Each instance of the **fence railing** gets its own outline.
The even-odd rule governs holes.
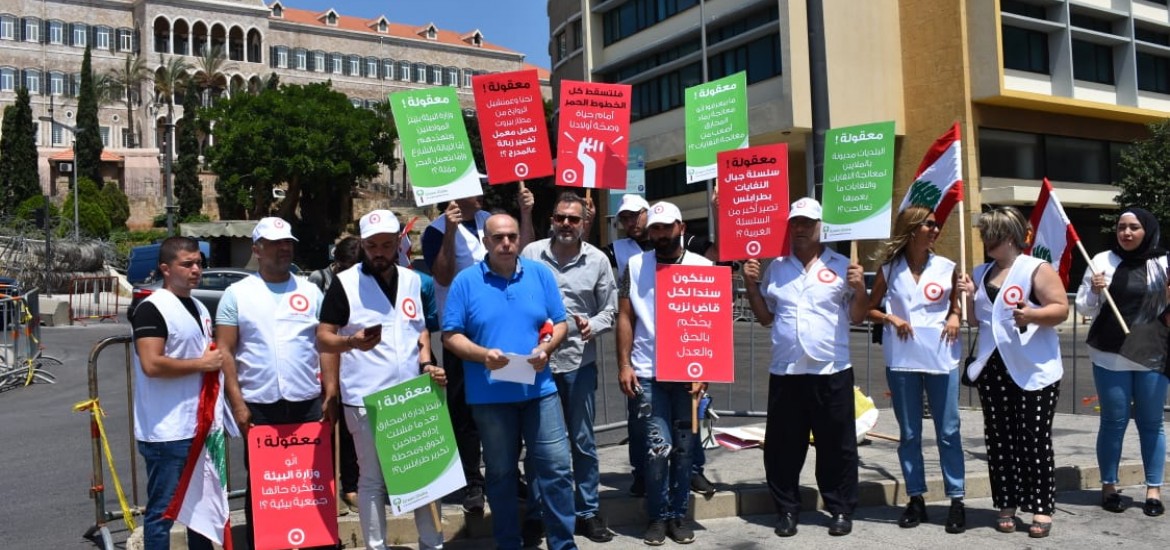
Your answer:
[[[111,276],[80,276],[71,278],[69,283],[70,295],[70,317],[72,321],[101,321],[111,319],[116,319],[119,312],[120,300],[117,277]]]
[[[35,289],[20,295],[16,287],[0,285],[0,391],[28,385],[37,382],[53,383],[56,376],[44,369],[49,366],[59,366],[63,364],[57,359],[44,355],[40,337],[39,308],[39,291]]]

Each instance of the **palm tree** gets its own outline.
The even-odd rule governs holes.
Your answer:
[[[110,70],[107,74],[109,78],[121,92],[119,99],[124,102],[127,110],[127,126],[130,130],[128,134],[128,148],[136,147],[136,135],[133,115],[134,111],[133,106],[141,92],[141,87],[146,81],[151,80],[151,72],[147,64],[146,59],[135,54],[127,54],[123,67]]]
[[[156,99],[156,104],[160,100],[167,105],[168,120],[173,120],[174,96],[184,90],[191,78],[188,74],[192,66],[179,56],[173,56],[166,60],[160,53],[160,62],[162,66],[157,69],[154,80]]]
[[[221,44],[203,49],[203,53],[192,68],[195,70],[194,81],[196,86],[201,90],[209,90],[211,97],[218,97],[219,93],[226,89],[226,72],[237,70],[237,65],[229,61],[224,49]]]

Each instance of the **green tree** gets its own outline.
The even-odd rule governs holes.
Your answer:
[[[1170,220],[1170,193],[1166,193],[1166,182],[1170,180],[1170,120],[1149,124],[1150,138],[1135,142],[1133,146],[1122,152],[1120,166],[1122,177],[1120,181],[1116,183],[1121,192],[1113,199],[1120,207],[1139,206],[1148,210],[1163,224]],[[1112,233],[1118,217],[1117,210],[1101,215],[1104,222],[1103,231]]]
[[[97,183],[88,178],[79,176],[77,181],[78,193],[81,198],[78,207],[81,233],[94,238],[108,238],[111,228],[111,222],[108,214],[103,208],[103,198]],[[64,235],[72,233],[75,195],[70,191],[67,196],[62,207],[62,222],[58,229],[60,234]]]
[[[42,195],[37,195],[28,198],[21,202],[16,208],[14,214],[17,219],[24,220],[30,222],[34,221],[36,215],[36,211],[43,208],[46,198]],[[49,202],[49,213],[50,219],[57,218],[60,213],[58,208],[51,202]]]
[[[286,193],[275,213],[298,226],[301,242],[297,252],[306,258],[321,256],[328,244],[350,220],[351,194],[358,180],[375,176],[379,170],[379,163],[389,163],[392,140],[396,137],[392,122],[384,116],[371,116],[367,110],[355,108],[343,94],[333,91],[329,84],[287,85],[255,95],[239,94],[221,102],[205,113],[215,126],[216,144],[205,152],[211,168],[220,178],[216,185],[222,218],[245,216],[255,220],[273,211],[272,188],[279,184],[286,184]]]
[[[174,188],[178,209],[177,218],[181,221],[186,221],[195,216],[200,216],[203,207],[202,186],[199,178],[198,155],[199,144],[198,139],[198,118],[199,100],[198,93],[194,86],[188,86],[183,100],[183,122],[177,129],[177,141],[178,153],[174,174]]]
[[[216,101],[227,88],[226,72],[238,70],[238,66],[234,62],[230,62],[222,46],[212,46],[204,49],[202,54],[191,67],[194,72],[192,79],[198,89],[207,91],[212,99]]]
[[[139,143],[137,139],[137,129],[134,123],[134,105],[140,101],[142,85],[151,79],[151,72],[146,59],[136,54],[127,54],[121,67],[111,69],[107,74],[109,81],[113,84],[119,100],[123,102],[126,108],[128,135],[127,148],[135,148]]]
[[[100,169],[100,158],[103,147],[98,117],[99,97],[91,62],[91,48],[87,46],[84,54],[81,71],[81,79],[77,111],[76,138],[76,163],[77,177],[84,177],[96,182],[102,181]]]
[[[100,197],[100,204],[103,210],[107,215],[110,221],[111,229],[116,230],[124,230],[130,215],[130,207],[128,198],[118,185],[113,182],[108,182],[101,188]]]
[[[35,141],[35,128],[33,120],[29,92],[23,87],[17,91],[16,103],[4,109],[3,123],[0,127],[0,213],[11,213],[14,207],[30,197],[41,196],[42,192],[38,172],[38,157]]]

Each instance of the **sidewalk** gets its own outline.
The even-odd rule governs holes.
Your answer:
[[[723,518],[753,516],[773,517],[774,509],[765,485],[762,450],[758,449],[734,451],[719,448],[708,450],[706,474],[720,489],[710,500],[693,494],[691,510],[696,523]],[[1053,430],[1057,469],[1056,482],[1058,491],[1093,490],[1100,486],[1095,451],[1098,416],[1092,415],[1056,414]],[[860,446],[859,507],[902,506],[906,501],[897,454],[897,443],[875,438]],[[627,447],[620,445],[600,449],[601,475],[601,512],[612,527],[640,526],[632,529],[618,529],[620,533],[639,532],[646,521],[642,499],[629,497],[626,491],[630,482]],[[990,489],[986,463],[981,411],[964,409],[961,414],[964,451],[966,456],[966,491],[968,500],[990,497]],[[457,503],[443,506],[443,520],[446,539],[483,539],[484,547],[491,547],[490,508],[484,518],[466,517]],[[927,502],[945,502],[931,421],[924,423],[924,451],[928,485]],[[1127,431],[1119,481],[1121,486],[1140,485],[1143,481],[1136,430]],[[412,514],[399,518],[389,517],[387,542],[393,544],[412,544],[418,541]],[[814,475],[815,449],[811,449],[801,477],[804,511],[818,510],[820,506]],[[361,536],[357,514],[339,517],[340,536],[347,548],[361,548]],[[874,432],[897,436],[898,430],[892,411],[884,409]],[[236,543],[243,547],[243,513],[236,513],[232,518]],[[181,527],[172,532],[172,548],[186,548]],[[127,543],[127,550],[141,549],[140,528]]]

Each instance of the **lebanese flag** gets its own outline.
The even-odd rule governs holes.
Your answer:
[[[176,491],[164,515],[166,519],[177,521],[221,546],[226,550],[232,550],[232,543],[226,480],[225,434],[222,427],[212,428],[217,424],[216,414],[221,407],[220,372],[204,372],[197,412],[197,429]]]
[[[899,208],[899,213],[911,206],[924,206],[933,209],[938,226],[942,226],[953,209],[958,203],[963,201],[962,163],[961,155],[960,126],[957,121],[945,134],[936,140],[927,152],[916,172],[915,180],[906,194]]]
[[[1080,238],[1068,218],[1049,181],[1045,178],[1030,220],[1034,236],[1028,253],[1034,257],[1048,261],[1059,274],[1065,286],[1068,286],[1072,254],[1073,249]]]

